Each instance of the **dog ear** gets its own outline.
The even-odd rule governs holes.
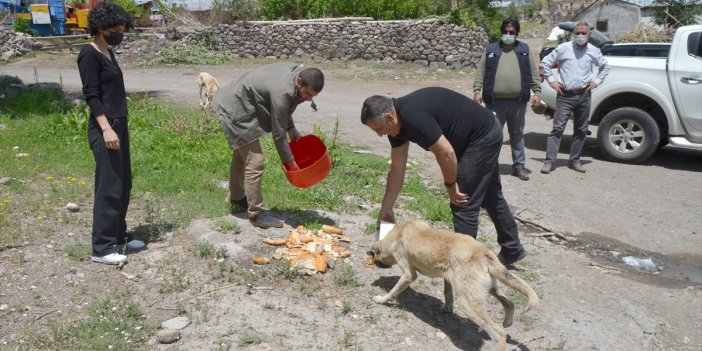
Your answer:
[[[367,253],[370,256],[375,257],[379,256],[380,252],[377,242],[376,244],[375,242]]]

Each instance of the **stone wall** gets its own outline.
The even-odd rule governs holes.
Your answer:
[[[5,62],[17,57],[22,56],[32,51],[33,48],[39,48],[41,45],[32,39],[32,37],[26,34],[14,32],[11,28],[5,27],[0,27],[0,60]]]
[[[224,24],[197,30],[184,39],[191,45],[200,44],[244,58],[273,57],[283,60],[295,59],[352,60],[358,59],[391,62],[410,62],[426,66],[459,68],[476,66],[489,39],[483,29],[470,30],[460,26],[432,21],[320,21],[316,22],[267,22],[232,24]]]

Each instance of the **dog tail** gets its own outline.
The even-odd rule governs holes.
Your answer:
[[[524,280],[513,274],[503,265],[499,261],[495,255],[485,255],[488,262],[488,270],[491,276],[503,283],[505,285],[527,297],[528,301],[527,305],[522,312],[526,312],[536,307],[539,303],[539,298],[537,294]]]

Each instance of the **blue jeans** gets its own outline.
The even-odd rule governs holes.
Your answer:
[[[523,249],[519,239],[517,226],[508,204],[503,195],[499,171],[498,157],[502,144],[502,128],[496,118],[495,126],[490,134],[474,145],[465,150],[458,163],[457,183],[461,192],[465,193],[470,197],[467,203],[459,205],[451,204],[455,232],[466,234],[476,237],[478,230],[478,222],[481,207],[486,209],[496,229],[498,242],[504,255],[508,257],[515,257],[521,253]]]
[[[527,104],[516,99],[495,99],[492,104],[486,104],[486,107],[495,112],[502,126],[506,123],[510,140],[510,144],[512,153],[513,168],[521,168],[525,167],[525,147],[523,133],[524,135],[525,118],[526,108]]]
[[[580,158],[587,134],[589,119],[591,97],[591,93],[587,92],[582,94],[562,94],[557,97],[557,102],[556,111],[553,120],[553,128],[547,140],[547,149],[545,163],[555,164],[557,158],[557,154],[559,150],[561,139],[570,115],[574,114],[573,137],[570,149],[570,162],[579,162]]]

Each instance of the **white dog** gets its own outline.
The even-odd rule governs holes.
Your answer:
[[[212,100],[217,92],[218,90],[218,82],[215,77],[206,72],[201,72],[198,77],[196,81],[196,86],[199,87],[200,105],[203,109],[209,107],[210,107]],[[203,89],[204,91],[204,97],[203,94]]]

